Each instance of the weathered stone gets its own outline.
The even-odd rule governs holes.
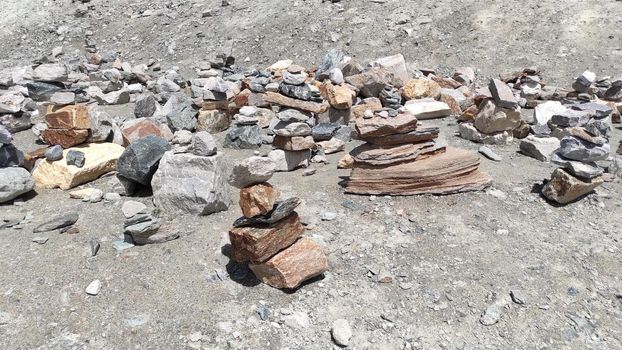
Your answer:
[[[384,118],[377,116],[368,119],[362,118],[356,120],[356,129],[360,137],[364,139],[368,138],[388,136],[396,134],[402,134],[411,132],[416,130],[418,121],[414,115],[410,113],[399,113],[396,117]]]
[[[12,135],[6,127],[0,124],[0,147],[5,144],[9,144],[13,141],[13,137]]]
[[[367,143],[361,145],[353,149],[350,153],[354,158],[355,165],[386,166],[398,163],[417,160],[422,155],[439,153],[444,150],[444,146],[436,146],[434,142],[419,142],[421,143],[396,145],[390,146],[378,146]]]
[[[33,233],[49,232],[55,230],[64,228],[72,225],[76,223],[79,219],[79,214],[74,212],[61,215],[52,218],[33,229]]]
[[[9,132],[14,133],[21,131],[30,129],[32,125],[30,118],[27,113],[20,113],[16,114],[10,114],[0,115],[0,125],[5,127]]]
[[[119,145],[108,143],[101,143],[99,144],[90,144],[80,147],[74,148],[85,154],[85,163],[83,167],[79,168],[72,166],[68,166],[65,159],[69,150],[64,151],[64,159],[52,162],[43,161],[37,166],[33,172],[33,176],[37,187],[48,188],[54,188],[58,187],[64,190],[69,189],[84,183],[89,182],[108,172],[116,170],[117,161],[125,149]]]
[[[518,127],[521,121],[520,110],[514,110],[496,107],[495,104],[490,101],[486,101],[479,109],[480,111],[474,121],[474,125],[481,133],[490,134],[498,132],[513,130],[514,128]]]
[[[205,131],[200,131],[193,135],[190,149],[193,154],[200,156],[214,156],[217,152],[217,144],[215,140],[212,135]]]
[[[587,163],[566,159],[556,153],[554,153],[551,158],[551,162],[559,165],[567,171],[573,175],[581,178],[590,179],[600,176],[604,173],[604,170],[597,165],[596,163],[592,162]]]
[[[114,91],[107,93],[100,92],[93,95],[93,98],[101,105],[113,105],[126,104],[130,102],[130,94],[127,90],[121,89],[123,90]]]
[[[601,146],[588,142],[572,136],[567,136],[562,139],[560,143],[559,155],[568,159],[584,162],[591,162],[605,159],[609,156],[610,148],[608,143]]]
[[[155,235],[156,235],[161,225],[160,219],[155,217],[151,214],[138,214],[124,222],[124,234],[130,237],[132,242],[137,245],[143,245],[153,243],[150,238]]]
[[[438,118],[449,116],[452,114],[452,110],[446,103],[432,100],[411,100],[407,101],[404,107],[408,112],[415,116],[418,120],[422,120]]]
[[[136,99],[134,111],[134,115],[138,118],[149,118],[153,116],[158,112],[161,108],[154,95],[150,94],[144,94],[146,95],[141,95]]]
[[[229,193],[229,188],[226,183],[226,173],[225,164],[222,154],[209,157],[199,156],[187,153],[175,153],[171,151],[165,153],[160,160],[159,165],[151,181],[155,205],[165,213],[185,213],[195,215],[207,215],[226,210],[230,204]]]
[[[389,135],[378,137],[366,137],[365,141],[369,143],[381,146],[396,145],[401,144],[414,143],[428,141],[432,140],[438,137],[439,131],[439,127],[423,127],[419,125],[416,130],[410,132],[397,134]]]
[[[604,137],[600,136],[595,136],[588,132],[585,128],[579,127],[568,127],[570,128],[565,128],[565,130],[569,136],[574,136],[582,140],[599,146],[603,146],[605,144],[609,141]]]
[[[297,168],[302,167],[307,167],[309,164],[309,160],[311,157],[311,150],[295,151],[287,151],[278,149],[269,152],[268,157],[275,162],[275,171],[291,171]]]
[[[279,86],[279,91],[284,95],[296,99],[304,101],[309,101],[322,102],[320,94],[316,87],[307,84],[299,85],[290,85],[282,82]]]
[[[52,95],[56,92],[60,91],[65,88],[62,84],[58,83],[55,84],[43,82],[37,82],[36,81],[25,83],[28,90],[29,96],[33,101],[41,102],[49,100]]]
[[[276,114],[276,116],[280,121],[288,123],[297,122],[305,122],[309,120],[310,116],[307,114],[302,112],[295,109],[285,109]]]
[[[90,129],[91,125],[88,107],[84,105],[71,105],[61,107],[49,106],[44,118],[47,125],[50,129]]]
[[[307,74],[303,72],[297,73],[296,74],[286,71],[283,74],[283,80],[286,84],[295,85],[300,85],[304,84],[307,78]]]
[[[266,182],[271,178],[275,171],[275,162],[271,159],[267,157],[253,156],[244,160],[237,162],[234,166],[228,181],[231,185],[238,188],[242,188],[261,183]]]
[[[550,181],[545,184],[542,190],[542,194],[548,199],[561,204],[567,204],[589,193],[602,184],[603,182],[602,178],[598,177],[590,180],[582,180],[571,175],[563,169],[557,168],[553,173]]]
[[[137,140],[128,146],[118,160],[117,169],[118,173],[125,178],[143,185],[149,185],[153,175],[157,169],[159,162],[162,157],[171,147],[167,141],[161,138],[154,136],[147,136]]]
[[[585,71],[578,77],[574,83],[573,82],[572,88],[576,91],[583,93],[589,92],[589,90],[591,86],[595,81],[596,77],[595,73],[589,71]]]
[[[612,128],[610,116],[605,118],[599,119],[595,118],[591,118],[584,126],[585,130],[591,134],[598,137],[610,138],[612,133]]]
[[[119,128],[111,116],[106,112],[94,108],[89,111],[90,127],[90,135],[86,142],[104,142],[111,141],[114,143],[122,144],[122,134]]]
[[[66,155],[66,161],[67,165],[72,165],[78,167],[76,168],[81,168],[84,166],[85,162],[85,155],[83,152],[76,150],[68,150],[67,154]]]
[[[552,116],[550,122],[561,127],[567,127],[582,126],[586,124],[590,119],[589,113],[580,111],[572,110],[567,110],[557,113]]]
[[[317,143],[318,148],[322,150],[325,154],[331,154],[339,152],[344,150],[345,148],[346,143],[343,141],[336,138],[331,138],[330,140],[326,141],[322,141]]]
[[[501,156],[500,156],[487,146],[483,146],[479,147],[478,152],[483,155],[487,158],[491,160],[496,161],[498,162],[503,160]]]
[[[264,99],[266,103],[283,106],[300,110],[315,113],[322,113],[326,111],[329,106],[328,102],[324,102],[320,103],[319,102],[303,101],[298,99],[292,98],[282,95],[278,93],[270,92],[266,92],[264,95]]]
[[[343,109],[341,110],[351,109],[353,101],[356,96],[356,92],[351,89],[345,85],[334,85],[330,82],[326,82],[321,86],[320,90],[331,106],[337,109]]]
[[[405,60],[402,54],[396,54],[396,55],[380,58],[371,63],[372,66],[377,66],[385,69],[393,74],[393,84],[398,88],[402,87],[409,79],[409,75]]]
[[[0,168],[0,204],[14,199],[25,193],[30,192],[34,187],[34,181],[30,173],[26,169],[17,167],[10,167],[6,168]]]
[[[312,129],[308,124],[299,122],[295,122],[285,125],[283,128],[275,129],[274,132],[276,135],[285,137],[302,136],[308,136],[312,134]]]
[[[42,64],[33,69],[32,76],[33,80],[44,82],[62,82],[68,80],[69,70],[67,66],[63,64]]]
[[[262,143],[261,128],[257,125],[252,125],[248,126],[238,126],[231,129],[227,134],[225,139],[223,143],[223,147],[227,148],[240,149],[253,149],[261,147]]]
[[[279,195],[279,191],[274,188],[268,183],[262,183],[243,188],[240,191],[240,195],[239,204],[245,217],[252,217],[269,213],[272,209]]]
[[[336,344],[343,347],[347,347],[353,335],[349,324],[347,320],[343,319],[337,319],[333,324],[331,330],[331,334],[333,339]]]
[[[241,263],[247,262],[260,263],[264,262],[282,250],[292,245],[302,236],[304,229],[297,214],[293,212],[286,218],[274,224],[268,226],[232,228],[229,232],[229,236],[232,247],[232,259]]]
[[[130,122],[125,124],[122,129],[122,134],[125,145],[128,145],[138,140],[147,136],[154,136],[163,138],[164,137],[163,133],[161,129],[156,123],[149,119],[141,118],[143,119],[135,119]]]
[[[558,114],[563,113],[568,109],[557,101],[547,101],[547,102],[537,105],[535,109],[534,117],[537,125],[545,125],[552,119],[554,115]]]
[[[70,147],[84,143],[88,138],[89,134],[88,130],[55,129],[48,129],[41,132],[40,138],[47,144],[52,145],[59,145],[65,148],[70,148]]]
[[[22,94],[15,92],[11,92],[1,95],[0,96],[0,114],[8,113],[9,114],[13,114],[18,113],[21,109],[22,105],[25,100],[24,96]]]
[[[273,141],[273,146],[280,149],[290,151],[300,151],[308,149],[314,149],[316,146],[312,136],[303,136],[285,137],[276,135]]]
[[[338,169],[350,169],[354,168],[354,163],[355,161],[351,154],[345,154],[338,162]]]
[[[560,142],[557,138],[553,137],[546,137],[542,138],[531,135],[521,141],[520,146],[520,150],[523,154],[541,161],[543,162],[547,162],[551,160],[551,157],[554,153],[560,146]]]
[[[336,131],[341,126],[337,123],[319,123],[312,128],[312,136],[315,141],[326,141],[331,139]]]
[[[378,97],[380,92],[384,89],[385,85],[393,83],[394,75],[387,70],[379,67],[375,67],[358,74],[349,76],[345,79],[347,83],[357,88],[362,96],[367,97]]]
[[[221,132],[229,128],[231,121],[229,114],[225,111],[216,109],[212,110],[203,110],[199,111],[199,113],[196,128],[197,131],[206,131],[212,133],[216,133]]]
[[[427,98],[438,99],[441,94],[441,89],[440,85],[436,82],[430,79],[426,78],[415,79],[409,80],[403,88],[402,92],[404,99],[408,101],[411,100]]]
[[[498,79],[491,79],[489,83],[488,87],[495,101],[496,106],[501,108],[512,109],[516,109],[518,106],[518,102],[512,91],[510,87],[502,81]]]
[[[55,92],[50,98],[50,102],[56,105],[61,105],[59,106],[68,105],[75,103],[75,97],[76,99],[75,93],[68,91],[58,91],[60,92]]]
[[[25,160],[23,152],[19,150],[12,144],[0,144],[0,168],[19,166],[23,165]]]
[[[328,261],[325,254],[317,243],[307,238],[302,238],[288,248],[280,252],[265,262],[260,264],[255,264],[251,263],[249,267],[259,280],[271,286],[277,288],[285,288],[290,289],[298,287],[301,283],[313,277],[320,275],[328,270]]]
[[[59,160],[63,158],[63,149],[60,145],[56,145],[49,148],[45,151],[45,157],[47,161],[51,162]]]
[[[197,112],[192,105],[192,100],[182,93],[178,93],[171,96],[163,107],[160,113],[165,116],[169,127],[172,131],[185,130],[191,131],[195,129],[197,121],[195,117]]]
[[[288,198],[290,199],[282,201],[276,203],[272,211],[265,215],[258,216],[251,218],[245,217],[241,217],[234,222],[233,227],[242,227],[249,226],[268,225],[273,224],[282,220],[291,214],[295,209],[301,202],[299,198],[295,197]]]
[[[500,132],[491,134],[483,134],[476,129],[471,123],[466,122],[459,124],[459,133],[462,138],[472,141],[487,144],[507,144],[514,139],[512,134],[507,131]]]
[[[363,100],[358,104],[351,107],[351,112],[355,119],[362,118],[364,117],[365,112],[369,110],[369,111],[373,112],[380,111],[382,107],[381,101],[375,97],[370,97],[372,98],[367,98]]]

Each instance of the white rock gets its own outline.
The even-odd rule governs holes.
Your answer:
[[[140,202],[130,200],[124,202],[121,209],[123,213],[126,218],[130,218],[140,213],[146,213],[147,209],[146,205]]]
[[[353,335],[351,328],[347,320],[343,319],[339,319],[334,322],[331,331],[332,337],[334,341],[337,345],[344,346],[348,346],[351,339]]]
[[[99,293],[101,288],[101,284],[100,280],[94,280],[86,287],[85,291],[88,295],[95,296]]]
[[[555,114],[559,114],[564,112],[568,109],[562,105],[559,101],[548,101],[538,105],[535,108],[534,116],[536,121],[536,124],[540,125],[544,125],[548,123]]]

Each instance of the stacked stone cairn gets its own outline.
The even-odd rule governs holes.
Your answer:
[[[299,199],[294,197],[278,202],[279,191],[267,182],[275,171],[276,164],[270,158],[254,156],[236,164],[229,179],[230,184],[240,189],[240,198],[239,202],[243,216],[234,222],[233,227],[229,232],[232,251],[232,259],[239,263],[248,263],[251,270],[259,280],[273,287],[283,289],[292,289],[298,287],[305,281],[321,274],[328,270],[328,262],[325,254],[317,243],[303,236],[304,228],[295,209],[300,203]]]

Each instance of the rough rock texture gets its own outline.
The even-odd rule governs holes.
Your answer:
[[[291,246],[277,254],[265,262],[260,264],[250,264],[249,266],[258,279],[267,284],[273,287],[283,289],[292,289],[297,287],[303,282],[313,277],[320,275],[328,270],[328,261],[326,256],[318,244],[308,238],[302,238]]]
[[[229,232],[229,237],[232,245],[233,259],[238,262],[246,262],[261,263],[267,260],[282,250],[290,246],[300,238],[304,232],[304,228],[297,214],[293,212],[286,218],[274,224],[268,226],[232,228]]]
[[[209,157],[198,156],[187,153],[176,153],[169,151],[164,154],[160,160],[159,165],[151,181],[155,205],[165,213],[183,213],[195,215],[207,215],[217,212],[227,210],[230,203],[230,197],[229,187],[226,182],[226,172],[224,159],[222,153]]]
[[[150,135],[159,137],[164,138],[164,134],[161,129],[153,120],[147,119],[139,118],[141,119],[136,119],[124,125],[122,131],[123,141],[126,146],[137,140]]]
[[[16,168],[0,168],[0,204],[14,199],[21,195],[30,191],[34,188],[34,181],[30,173],[26,169],[15,167]]]
[[[368,119],[361,118],[356,120],[356,129],[360,137],[364,139],[368,138],[389,136],[390,135],[407,133],[413,131],[417,128],[417,118],[413,115],[409,113],[400,113],[395,117],[389,118],[375,117]]]
[[[227,181],[233,186],[238,188],[242,188],[261,183],[266,182],[271,178],[275,171],[276,164],[273,160],[267,157],[252,156],[235,164]]]
[[[304,101],[297,99],[285,96],[278,93],[271,92],[267,92],[264,96],[265,102],[276,105],[279,105],[292,108],[314,113],[322,113],[328,110],[329,106],[328,102],[318,103],[319,102]]]
[[[121,156],[124,151],[124,147],[110,143],[94,143],[83,146],[74,148],[85,154],[85,164],[81,169],[74,166],[68,166],[66,162],[66,156],[70,149],[63,152],[64,157],[60,160],[52,162],[44,161],[39,164],[32,173],[37,187],[48,188],[54,188],[58,187],[65,190],[93,180],[106,173],[116,170],[117,166],[117,161]]]
[[[47,129],[41,132],[41,139],[46,143],[50,145],[59,145],[64,148],[68,148],[84,143],[88,138],[89,134],[88,130],[81,130],[59,129]]]
[[[283,172],[295,170],[296,168],[303,167],[307,167],[309,164],[309,160],[311,157],[311,150],[295,151],[288,151],[277,149],[269,152],[268,157],[275,162],[275,171]]]
[[[517,127],[521,121],[520,111],[496,107],[491,101],[486,101],[483,106],[480,106],[480,111],[474,121],[474,126],[481,132],[487,134],[511,130]]]
[[[436,99],[440,97],[441,93],[441,88],[438,83],[430,79],[424,78],[416,79],[409,80],[403,88],[402,95],[407,101],[412,100],[425,98],[429,98]]]
[[[553,154],[559,147],[560,143],[559,139],[553,137],[539,138],[531,135],[521,141],[519,148],[520,148],[521,153],[541,161],[546,162],[550,161]]]
[[[242,210],[243,215],[247,217],[253,217],[259,215],[263,215],[268,213],[272,210],[274,205],[280,194],[278,190],[273,187],[268,183],[262,183],[243,188],[240,191],[240,195],[239,204]]]
[[[212,110],[200,110],[197,118],[196,131],[206,131],[212,133],[216,133],[221,132],[229,128],[231,120],[229,114],[225,111],[216,109]]]
[[[474,127],[472,123],[467,122],[459,124],[459,129],[460,137],[472,141],[487,144],[507,144],[514,139],[512,134],[507,131],[500,132],[492,134],[484,134],[479,131]]]
[[[72,105],[70,106],[59,107],[53,106],[49,106],[46,114],[45,115],[45,121],[49,128],[54,129],[91,129],[88,106],[82,105]]]
[[[118,173],[127,179],[131,180],[143,185],[149,185],[152,177],[158,167],[159,162],[162,157],[171,147],[167,141],[161,138],[153,136],[146,136],[134,142],[127,147],[121,156],[118,161],[117,168]]]
[[[600,146],[583,140],[577,137],[567,136],[562,139],[560,143],[560,149],[559,154],[564,157],[573,160],[587,162],[591,162],[605,159],[609,156],[610,148],[608,143]]]
[[[439,131],[439,127],[426,127],[418,126],[416,130],[406,133],[390,135],[379,137],[366,137],[365,141],[369,143],[381,146],[395,145],[409,143],[413,143],[427,141],[432,140],[438,137]]]
[[[303,136],[285,137],[276,135],[273,141],[273,146],[280,149],[288,151],[301,151],[310,149],[314,149],[316,146],[312,136]]]
[[[573,176],[561,168],[557,168],[553,173],[550,181],[546,183],[542,190],[542,194],[547,198],[561,204],[567,204],[589,193],[603,183],[603,179],[599,177],[589,180],[583,180]]]

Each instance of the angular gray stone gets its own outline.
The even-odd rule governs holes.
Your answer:
[[[582,126],[586,124],[590,120],[590,116],[588,112],[578,111],[569,109],[563,112],[553,115],[550,121],[554,124],[563,127],[567,127]]]
[[[193,108],[191,99],[182,93],[172,94],[164,106],[161,113],[166,117],[166,122],[172,131],[185,130],[191,131],[195,129],[197,121],[196,119],[197,111]]]
[[[319,123],[312,128],[312,133],[314,141],[323,141],[330,140],[334,134],[341,125],[337,123]]]
[[[226,179],[226,171],[225,162],[222,154],[218,154],[208,157],[185,153],[176,154],[172,151],[164,154],[157,171],[153,176],[151,183],[155,205],[165,213],[182,213],[196,215],[208,215],[213,213],[227,210],[230,203],[230,194]]]
[[[122,89],[122,90],[115,91],[107,93],[100,92],[93,95],[93,98],[101,105],[113,105],[126,104],[130,102],[130,93],[126,90]]]
[[[50,102],[51,102],[56,105],[65,105],[74,104],[75,102],[75,93],[67,91],[62,91],[64,92],[55,92],[50,98]]]
[[[570,106],[573,110],[581,111],[589,113],[592,116],[596,118],[604,118],[608,116],[613,112],[613,108],[610,107],[602,103],[590,102],[585,103],[580,103],[574,104]]]
[[[534,117],[536,125],[545,125],[552,119],[553,115],[563,113],[568,109],[558,101],[547,101],[547,102],[539,104],[535,107]]]
[[[297,110],[293,109],[286,109],[282,111],[281,111],[276,115],[278,119],[284,122],[305,122],[310,119],[309,115]]]
[[[298,197],[292,197],[285,200],[277,202],[274,206],[272,211],[267,214],[253,217],[254,218],[248,218],[243,216],[239,218],[233,223],[233,227],[239,227],[263,225],[267,225],[275,223],[287,217],[300,205],[301,201]]]
[[[200,131],[193,135],[190,149],[193,154],[200,156],[211,156],[217,154],[217,144],[215,140],[211,134],[205,131]]]
[[[37,82],[36,81],[25,83],[29,93],[29,97],[34,101],[41,102],[49,100],[50,98],[55,92],[60,91],[64,88],[62,84],[55,84],[43,82]]]
[[[495,161],[501,161],[502,159],[502,157],[501,157],[494,152],[493,150],[486,146],[482,146],[478,149],[479,153],[480,153],[489,159]]]
[[[595,82],[596,78],[596,77],[595,73],[589,71],[585,71],[579,76],[573,84],[572,87],[574,90],[583,93],[588,92],[591,85]]]
[[[34,233],[47,232],[66,227],[70,226],[74,224],[78,221],[79,217],[78,213],[73,212],[57,216],[43,223],[36,227],[33,231]]]
[[[21,131],[30,129],[32,125],[30,117],[31,113],[22,113],[20,114],[3,114],[5,115],[0,114],[0,125],[4,126],[9,132],[14,133]]]
[[[8,168],[0,168],[0,204],[14,199],[21,195],[30,191],[34,188],[34,180],[31,175],[26,169],[17,167],[12,167]]]
[[[283,74],[283,80],[286,84],[295,85],[303,85],[307,77],[307,73],[303,72],[296,74],[285,71]]]
[[[593,144],[572,136],[565,136],[560,143],[559,155],[568,159],[584,162],[590,162],[607,159],[610,152],[610,146],[607,144],[600,146]]]
[[[611,137],[612,132],[611,117],[607,117],[601,119],[593,118],[588,121],[583,127],[591,134],[598,137],[603,137],[607,138]]]
[[[129,200],[130,201],[125,201],[122,206],[121,209],[126,219],[128,219],[138,214],[142,213],[146,213],[147,209],[146,205],[140,202]]]
[[[6,144],[10,144],[13,140],[13,136],[12,135],[6,127],[2,125],[0,125],[0,145]]]
[[[229,184],[238,188],[242,188],[268,181],[275,172],[276,164],[273,160],[267,157],[252,156],[252,157],[243,160],[236,163],[235,164],[228,179]]]
[[[85,163],[85,155],[83,152],[75,150],[69,150],[67,153],[66,157],[66,161],[67,165],[73,165],[79,168],[83,167]]]
[[[42,64],[34,68],[32,75],[33,80],[37,81],[48,82],[62,82],[68,80],[69,70],[66,65],[58,63],[53,64]]]
[[[581,178],[590,179],[595,178],[601,176],[605,171],[596,164],[597,163],[591,162],[582,162],[566,159],[555,152],[551,157],[551,162],[556,164],[567,170],[567,171],[573,175]]]
[[[495,101],[496,106],[502,108],[513,109],[518,107],[518,102],[511,89],[507,84],[502,81],[498,79],[491,79],[488,86],[491,93]]]
[[[143,185],[149,185],[152,177],[157,169],[160,160],[166,151],[170,150],[171,147],[165,139],[150,135],[137,140],[130,144],[125,150],[117,162],[117,170],[119,174],[125,178]]]
[[[312,134],[312,129],[308,124],[301,122],[294,122],[288,124],[282,128],[276,129],[274,130],[274,134],[285,137],[302,136],[307,136]]]
[[[262,143],[262,139],[261,128],[257,125],[251,125],[249,126],[238,126],[231,129],[227,134],[225,139],[223,143],[223,147],[227,148],[238,149],[253,149],[261,147]]]
[[[63,157],[63,148],[59,145],[54,145],[46,150],[45,155],[46,160],[51,162],[61,160]]]
[[[134,115],[138,118],[150,118],[161,108],[154,95],[150,94],[143,94],[136,99],[134,111]]]
[[[546,162],[550,161],[553,154],[560,146],[560,140],[554,137],[537,137],[530,135],[521,141],[520,146],[520,152],[523,154],[541,161]]]
[[[151,214],[146,213],[144,214],[138,214],[127,220],[124,224],[124,234],[130,237],[132,242],[137,245],[142,245],[150,243],[149,238],[157,233],[161,225],[160,219],[155,217]]]
[[[9,114],[13,114],[18,113],[21,109],[22,105],[25,100],[24,96],[20,93],[14,92],[11,92],[0,95],[0,114],[8,113]]]
[[[24,160],[24,156],[23,152],[19,150],[12,144],[0,144],[0,168],[19,166],[23,164]]]

